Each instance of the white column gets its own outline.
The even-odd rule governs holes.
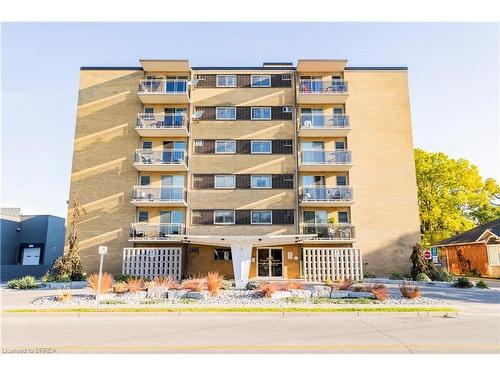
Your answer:
[[[236,240],[231,243],[232,260],[234,273],[235,284],[237,289],[244,289],[248,283],[252,252],[252,246],[254,244],[250,241],[246,241]]]

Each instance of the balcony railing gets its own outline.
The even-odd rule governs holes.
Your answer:
[[[349,121],[349,117],[347,115],[339,114],[328,116],[309,114],[302,114],[301,119],[301,129],[338,129],[336,128],[344,129],[350,127]]]
[[[351,152],[347,150],[326,151],[320,150],[302,150],[302,156],[301,160],[302,164],[307,165],[315,165],[319,164],[326,165],[346,165],[352,163]]]
[[[184,150],[160,150],[160,151],[149,149],[137,149],[135,153],[134,159],[134,163],[141,164],[186,164],[186,158]]]
[[[187,116],[184,114],[152,113],[139,113],[137,116],[136,129],[179,129],[186,128],[188,124]]]
[[[168,240],[168,237],[172,235],[181,235],[185,234],[185,225],[178,223],[163,223],[159,224],[141,223],[132,223],[130,230],[130,238],[136,240]]]
[[[348,91],[348,82],[341,79],[337,80],[325,81],[318,80],[302,79],[299,85],[299,92],[302,94],[346,94]]]
[[[183,186],[154,187],[146,186],[133,186],[132,200],[136,201],[149,202],[185,202],[185,190]]]
[[[188,87],[186,79],[144,79],[139,81],[139,88],[138,90],[140,94],[182,94],[187,93],[187,87]]]
[[[353,189],[349,186],[338,186],[334,187],[316,186],[306,186],[302,188],[302,202],[332,202],[343,201],[347,202],[352,201],[353,197]]]
[[[347,224],[329,224],[304,223],[301,228],[301,232],[308,235],[315,234],[318,236],[312,240],[351,240],[355,238],[355,233],[354,226]]]

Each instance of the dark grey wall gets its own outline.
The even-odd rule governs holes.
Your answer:
[[[16,221],[2,218],[0,221],[0,231],[1,235],[0,240],[0,261],[2,265],[7,264],[17,264],[17,259],[18,251],[20,240],[20,233],[16,229],[20,227],[20,223]]]

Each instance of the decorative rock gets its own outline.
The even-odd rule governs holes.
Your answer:
[[[156,286],[154,287],[150,287],[147,289],[147,293],[146,298],[153,299],[160,299],[167,298],[168,288],[160,286]]]
[[[374,294],[370,292],[349,292],[348,294],[349,298],[374,298]]]
[[[297,289],[294,289],[290,290],[292,298],[293,297],[294,297],[307,298],[305,299],[311,298],[312,294],[312,291],[308,290]]]
[[[99,296],[99,300],[101,301],[108,300],[116,298],[117,295],[114,293],[107,293],[105,294],[100,294]]]
[[[330,295],[330,298],[348,298],[350,296],[350,292],[348,291],[332,291]]]
[[[330,297],[331,289],[329,286],[321,285],[305,285],[304,288],[311,291],[312,293],[312,297]]]
[[[271,300],[281,299],[284,298],[291,297],[292,295],[293,294],[289,291],[275,291],[271,296]]]
[[[131,292],[123,293],[124,298],[131,300],[141,300],[145,298],[146,298],[147,292],[145,291],[138,291],[134,292]]]
[[[206,300],[208,297],[208,292],[203,291],[201,292],[188,292],[185,297],[190,298],[201,300]]]
[[[186,290],[168,290],[167,293],[167,298],[170,299],[178,299],[184,297],[188,294],[188,291]]]

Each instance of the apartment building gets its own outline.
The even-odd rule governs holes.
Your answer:
[[[400,67],[347,67],[347,60],[303,60],[296,63],[265,63],[259,67],[191,67],[187,60],[140,60],[140,67],[82,67],[81,72],[70,194],[76,191],[88,212],[80,226],[82,259],[89,272],[98,268],[97,245],[108,245],[105,269],[114,273],[137,274],[148,277],[167,273],[181,279],[189,275],[217,271],[235,280],[240,287],[253,278],[304,279],[310,281],[340,278],[360,279],[364,268],[379,274],[407,271],[411,245],[420,239],[407,75],[407,69]]]

